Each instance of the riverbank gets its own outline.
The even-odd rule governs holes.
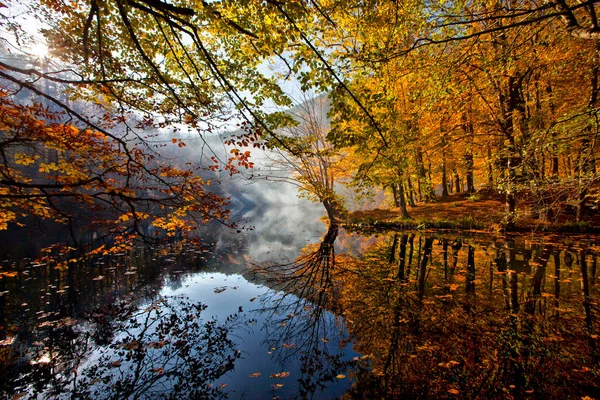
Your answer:
[[[399,208],[369,210],[350,212],[343,224],[347,228],[398,229],[435,229],[466,230],[488,232],[505,232],[505,208],[502,196],[493,194],[479,192],[470,196],[466,195],[454,194],[444,198],[437,198],[433,201],[428,203],[420,203],[415,207],[407,207],[411,218],[402,218]],[[592,233],[600,234],[600,216],[589,217],[584,221],[576,223],[574,214],[564,211],[549,221],[540,220],[527,202],[518,205],[514,228],[509,231],[516,232]]]

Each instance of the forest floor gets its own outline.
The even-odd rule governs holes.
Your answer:
[[[497,232],[504,231],[505,211],[504,199],[502,195],[479,192],[474,195],[454,194],[444,198],[437,198],[432,202],[420,203],[415,207],[408,207],[410,219],[401,219],[399,208],[383,209],[350,212],[344,224],[348,226],[411,229],[420,228],[492,231]],[[517,206],[514,231],[525,232],[533,231],[562,232],[600,233],[600,215],[590,216],[583,222],[575,223],[575,214],[564,210],[551,221],[541,221],[526,201],[521,201]]]

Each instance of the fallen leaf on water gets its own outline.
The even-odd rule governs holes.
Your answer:
[[[223,287],[219,287],[214,289],[214,293],[217,294],[222,292],[226,290],[228,288],[225,286]]]
[[[274,385],[271,385],[272,390],[273,389],[277,389],[280,388],[284,386],[283,384],[278,383]]]
[[[228,385],[226,383],[222,383],[219,387],[222,389]]]
[[[448,393],[452,394],[457,395],[460,393],[459,390],[455,389],[450,389],[449,388]]]
[[[242,261],[235,258],[230,254],[228,254],[228,259],[232,264],[239,265],[243,262]]]
[[[296,344],[290,344],[284,343],[283,346],[285,348],[295,348],[296,346]]]
[[[286,377],[290,375],[290,372],[281,372],[279,373],[274,373],[270,375],[270,378],[275,379],[281,379]]]
[[[325,338],[321,338],[321,340],[325,343],[329,342],[329,340]]]
[[[261,376],[261,372],[256,372],[251,374],[248,376],[252,378]]]
[[[254,302],[256,299],[256,297],[254,297],[249,300],[250,302]]]
[[[335,377],[338,379],[342,379],[346,378],[346,375],[342,374],[339,374]]]

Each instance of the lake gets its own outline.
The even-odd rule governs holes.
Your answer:
[[[0,253],[0,369],[2,398],[215,398],[246,399],[341,398],[597,398],[600,394],[598,359],[598,291],[597,263],[600,240],[591,236],[502,235],[442,232],[369,232],[330,227],[321,221],[322,209],[299,200],[291,205],[276,201],[237,212],[245,227],[239,231],[211,225],[202,232],[199,247],[177,242],[161,247],[140,246],[126,253],[57,266],[34,259],[45,239],[30,234],[4,235]]]

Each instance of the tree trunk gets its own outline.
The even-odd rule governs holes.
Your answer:
[[[328,217],[332,224],[338,223],[340,218],[339,211],[336,206],[332,201],[328,200],[324,200],[323,203],[324,207],[326,210]]]
[[[492,151],[491,146],[488,145],[488,187],[491,191],[494,187],[493,170],[492,154]]]
[[[407,210],[407,206],[405,197],[404,188],[402,184],[403,183],[401,183],[397,185],[398,193],[399,204],[400,210],[400,214],[402,218],[411,218]]]
[[[473,170],[474,164],[473,160],[473,156],[471,152],[469,152],[464,155],[466,171],[466,183],[467,185],[466,190],[468,194],[471,194],[475,192],[474,183]]]
[[[455,190],[457,194],[461,192],[461,187],[460,178],[457,170],[455,169],[453,170],[454,182]]]
[[[414,190],[410,176],[411,175],[407,175],[407,183],[408,191],[407,195],[409,204],[412,207],[416,207],[415,196]]]
[[[448,183],[447,175],[447,171],[446,160],[445,156],[443,156],[442,161],[442,192],[441,194],[442,198],[447,197],[449,196],[447,181]]]
[[[398,189],[396,184],[392,184],[391,187],[393,194],[394,203],[395,207],[400,207],[400,203],[398,195]]]

